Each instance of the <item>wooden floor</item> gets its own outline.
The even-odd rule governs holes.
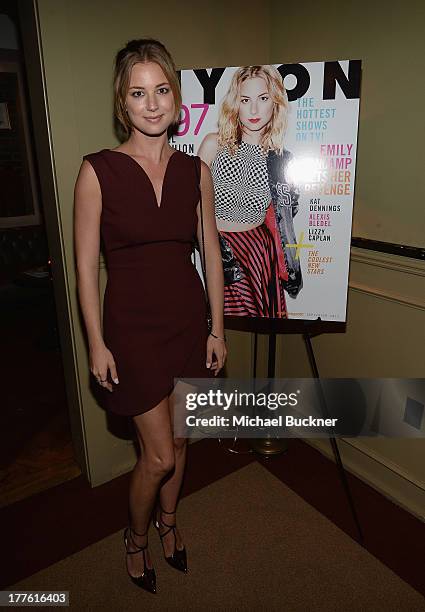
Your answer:
[[[0,287],[0,334],[2,341],[2,381],[0,423],[0,508],[80,475],[81,471],[74,459],[59,342],[56,333],[56,322],[51,293],[44,289],[38,290],[31,287],[9,286]]]
[[[81,475],[81,470],[75,461],[67,415],[63,412],[53,416],[42,431],[37,431],[24,448],[16,450],[14,456],[5,461],[0,471],[0,508],[35,494],[56,485]]]

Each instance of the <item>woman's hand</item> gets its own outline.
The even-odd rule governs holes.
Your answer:
[[[101,386],[106,387],[111,393],[113,390],[112,385],[107,380],[108,368],[111,374],[111,377],[115,384],[119,383],[114,359],[112,354],[103,342],[102,343],[90,348],[90,369],[97,381]]]
[[[216,338],[209,334],[207,342],[207,357],[206,366],[214,372],[215,377],[224,365],[226,358],[227,354],[227,350],[225,341],[219,338]],[[216,359],[212,359],[214,354]]]

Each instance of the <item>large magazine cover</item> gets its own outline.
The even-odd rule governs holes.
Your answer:
[[[222,255],[225,281],[225,316],[265,317],[277,319],[318,319],[345,322],[346,313],[360,90],[361,64],[357,59],[340,61],[181,70],[183,105],[180,128],[171,141],[172,146],[193,155],[199,155],[210,168],[214,182],[216,219]],[[202,277],[199,253],[195,264]]]

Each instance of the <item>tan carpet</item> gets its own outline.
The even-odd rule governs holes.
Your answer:
[[[150,532],[151,552],[157,573],[158,594],[152,595],[143,591],[131,583],[126,572],[121,531],[12,586],[24,590],[62,589],[70,591],[71,608],[77,610],[100,608],[104,610],[195,611],[200,610],[253,611],[260,607],[270,611],[379,611],[416,612],[425,611],[425,601],[421,595],[324,517],[259,464],[253,463],[180,501],[178,521],[187,545],[189,572],[186,576],[170,568],[162,558],[158,536],[152,527]],[[80,508],[81,520],[84,521],[84,508]]]

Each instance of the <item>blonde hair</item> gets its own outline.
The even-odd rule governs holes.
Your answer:
[[[135,64],[153,62],[159,65],[165,75],[173,94],[175,105],[174,125],[178,123],[180,114],[182,102],[180,85],[174,62],[170,54],[164,45],[159,41],[152,39],[139,39],[129,41],[126,46],[117,53],[115,61],[114,84],[114,112],[117,120],[127,136],[130,136],[132,129],[132,125],[128,117],[125,107],[125,100],[129,89],[131,70]]]
[[[269,94],[274,104],[271,118],[262,135],[260,143],[265,153],[272,150],[282,153],[283,149],[283,138],[287,123],[288,101],[286,92],[281,75],[275,67],[271,65],[249,66],[239,68],[234,74],[229,88],[221,104],[218,122],[218,144],[219,148],[227,147],[230,153],[234,155],[242,139],[242,127],[239,119],[240,91],[241,83],[250,78],[259,77],[265,80]]]

